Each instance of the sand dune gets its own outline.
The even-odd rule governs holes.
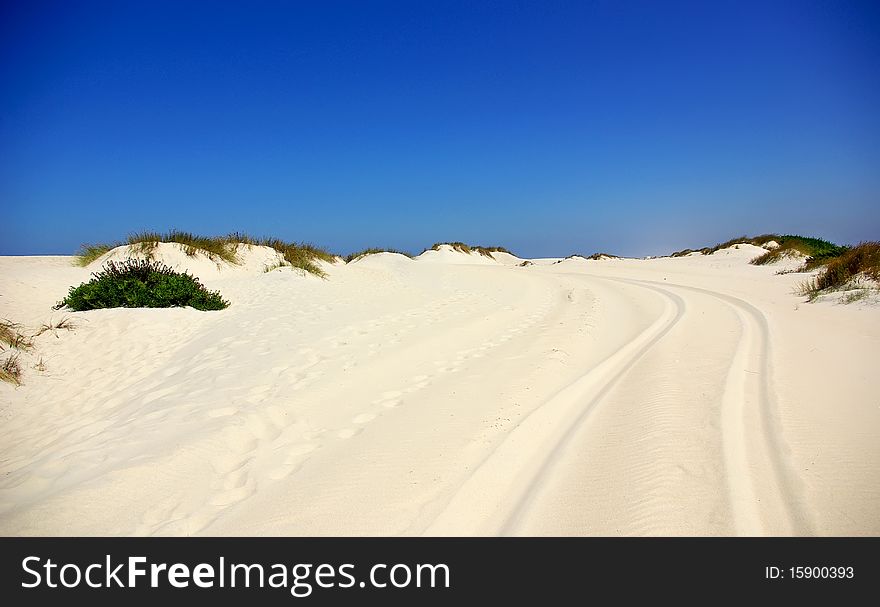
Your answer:
[[[50,319],[69,315],[77,327],[37,337],[27,362],[43,358],[47,371],[26,370],[23,387],[0,385],[0,534],[394,535],[499,534],[522,535],[875,535],[880,533],[880,377],[875,370],[880,347],[880,308],[875,304],[805,303],[791,292],[804,275],[775,275],[780,266],[750,266],[747,261],[763,250],[749,245],[679,258],[534,260],[531,266],[506,253],[468,255],[444,246],[413,258],[388,253],[369,255],[349,264],[325,264],[326,280],[280,267],[274,249],[242,248],[240,267],[187,255],[176,245],[161,245],[156,255],[178,269],[188,269],[233,304],[219,313],[183,309],[120,309],[75,313],[52,311],[51,306],[96,268],[76,268],[64,257],[0,258],[0,315],[34,328]]]

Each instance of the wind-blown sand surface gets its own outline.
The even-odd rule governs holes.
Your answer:
[[[643,260],[534,260],[533,266],[500,252],[493,259],[442,249],[412,260],[396,254],[375,254],[347,264],[325,265],[326,280],[285,269],[262,272],[277,260],[273,251],[255,247],[241,267],[219,268],[209,260],[188,258],[173,245],[160,245],[159,258],[190,270],[233,304],[220,313],[183,309],[120,309],[75,313],[51,310],[51,306],[96,268],[73,268],[70,257],[0,257],[0,315],[32,328],[69,315],[76,329],[41,334],[26,361],[44,360],[46,372],[26,368],[23,387],[0,384],[0,530],[1,534],[410,535],[426,534],[601,535],[849,535],[880,535],[880,305],[805,302],[791,291],[804,277],[746,263],[763,250],[746,244],[709,255]]]

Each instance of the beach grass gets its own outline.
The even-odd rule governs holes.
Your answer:
[[[847,251],[848,247],[837,245],[824,239],[794,235],[782,235],[772,239],[778,243],[779,247],[771,249],[751,260],[750,263],[754,265],[762,265],[774,263],[789,256],[800,255],[807,257],[802,270],[808,271],[816,268],[841,255]]]
[[[18,353],[9,353],[0,363],[0,381],[4,381],[16,385],[16,386],[21,385],[21,372],[22,372]]]
[[[872,242],[863,242],[853,247],[849,248],[841,254],[825,262],[824,267],[814,278],[803,283],[798,290],[800,294],[807,296],[810,300],[814,300],[822,294],[845,289],[860,279],[866,278],[880,284],[880,242]]]
[[[440,242],[433,244],[430,248],[424,250],[439,250],[441,246],[445,245],[450,247],[455,251],[463,253],[470,254],[475,252],[484,256],[494,259],[492,252],[502,252],[515,255],[506,248],[501,246],[491,246],[471,245],[458,241],[454,242]]]
[[[50,321],[41,325],[35,334],[35,337],[39,336],[46,332],[51,332],[57,336],[57,330],[72,330],[76,327],[70,317],[66,316],[57,321]]]
[[[334,263],[338,256],[322,248],[309,243],[288,242],[277,238],[255,238],[240,232],[234,232],[224,236],[201,236],[181,230],[171,230],[164,233],[149,231],[143,231],[130,234],[125,243],[84,245],[77,254],[77,265],[87,266],[108,251],[123,244],[129,245],[133,251],[151,260],[159,243],[175,243],[181,245],[185,253],[190,256],[201,254],[216,262],[222,261],[234,265],[238,264],[237,248],[241,244],[253,246],[265,246],[270,247],[281,253],[287,265],[323,277],[325,273],[316,262],[317,260]]]
[[[83,267],[88,265],[120,244],[116,243],[117,244],[83,244],[76,254],[75,261],[76,265],[83,266]]]
[[[413,257],[412,253],[392,248],[369,248],[349,254],[343,260],[348,263],[366,256],[381,253],[391,253],[403,255],[409,258]]]
[[[32,339],[21,332],[21,325],[3,318],[0,322],[0,348],[4,349],[9,348],[14,348],[20,350],[29,350],[33,345]]]

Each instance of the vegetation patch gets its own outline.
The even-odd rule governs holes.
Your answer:
[[[696,249],[685,249],[674,252],[669,256],[674,257],[682,257],[697,252],[706,255],[711,254],[723,249],[739,244],[751,244],[755,246],[762,246],[774,240],[778,242],[781,236],[773,234],[766,234],[753,237],[745,236],[737,237],[710,247],[709,246]]]
[[[21,325],[5,319],[0,320],[0,349],[13,348],[21,350],[28,350],[33,346],[32,339],[21,332]]]
[[[455,251],[469,254],[475,252],[489,258],[494,259],[491,253],[498,252],[503,252],[511,255],[515,255],[503,246],[489,246],[471,245],[461,242],[441,242],[433,244],[430,250],[439,250],[441,246],[445,245],[449,246]]]
[[[37,332],[35,333],[35,337],[39,336],[46,332],[51,332],[58,338],[57,330],[74,330],[75,325],[70,318],[66,316],[57,321],[50,321],[41,325]]]
[[[865,278],[880,283],[880,242],[862,242],[854,247],[848,249],[838,256],[826,262],[824,269],[813,279],[802,284],[799,292],[812,300],[825,293],[844,289]]]
[[[403,255],[409,258],[414,257],[411,253],[391,248],[369,248],[347,255],[344,259],[346,263],[356,260],[369,255],[381,253],[391,253]]]
[[[238,232],[223,236],[207,237],[177,230],[172,230],[166,233],[150,232],[141,232],[130,235],[126,243],[136,252],[151,260],[160,242],[181,244],[186,255],[195,256],[201,253],[216,262],[223,261],[232,264],[239,264],[236,251],[239,244],[270,247],[281,253],[287,265],[322,277],[326,273],[314,262],[318,260],[334,263],[336,259],[335,255],[319,247],[306,243],[293,243],[274,238],[255,238]],[[84,245],[77,254],[77,265],[86,266],[111,249],[121,245],[120,243],[110,244]]]
[[[86,266],[88,265],[112,249],[121,245],[118,243],[113,244],[83,244],[77,253],[75,263],[80,266]]]
[[[154,261],[130,259],[122,262],[108,262],[101,271],[93,274],[93,280],[71,288],[66,298],[56,305],[56,310],[65,307],[78,311],[106,308],[135,308],[139,307],[160,308],[189,306],[199,310],[217,310],[226,308],[229,304],[216,292],[209,291],[194,277],[186,273],[178,273],[167,266]]]
[[[808,271],[820,266],[837,257],[847,251],[848,247],[837,245],[823,239],[794,235],[764,234],[755,237],[743,236],[719,243],[711,247],[705,247],[697,249],[686,249],[672,253],[670,257],[681,257],[697,252],[707,255],[715,253],[719,250],[740,244],[749,244],[762,247],[771,242],[775,242],[780,246],[768,250],[750,261],[754,265],[772,264],[786,257],[799,254],[806,257],[805,264],[800,271]]]
[[[0,363],[0,381],[11,383],[17,386],[21,385],[21,367],[19,361],[19,353],[9,353]]]
[[[238,264],[236,253],[236,244],[227,237],[208,237],[198,236],[191,233],[177,230],[172,230],[163,234],[154,232],[142,232],[129,235],[128,244],[148,258],[152,258],[153,252],[160,242],[182,244],[185,253],[189,256],[195,256],[200,253],[214,261],[221,260],[231,264]]]
[[[771,239],[778,243],[779,247],[770,250],[749,261],[755,265],[762,265],[774,263],[789,256],[800,254],[807,258],[803,267],[803,271],[808,271],[820,266],[848,251],[848,247],[836,245],[823,239],[790,235],[782,235]]]

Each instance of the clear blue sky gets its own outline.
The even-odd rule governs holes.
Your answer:
[[[0,17],[0,254],[71,253],[82,243],[121,239],[134,230],[177,228],[211,235],[239,231],[314,242],[342,253],[368,246],[389,246],[418,251],[440,239],[503,245],[529,257],[605,251],[637,256],[714,243],[742,233],[795,232],[846,242],[880,238],[880,2],[622,2],[370,2],[164,2],[3,2]]]

